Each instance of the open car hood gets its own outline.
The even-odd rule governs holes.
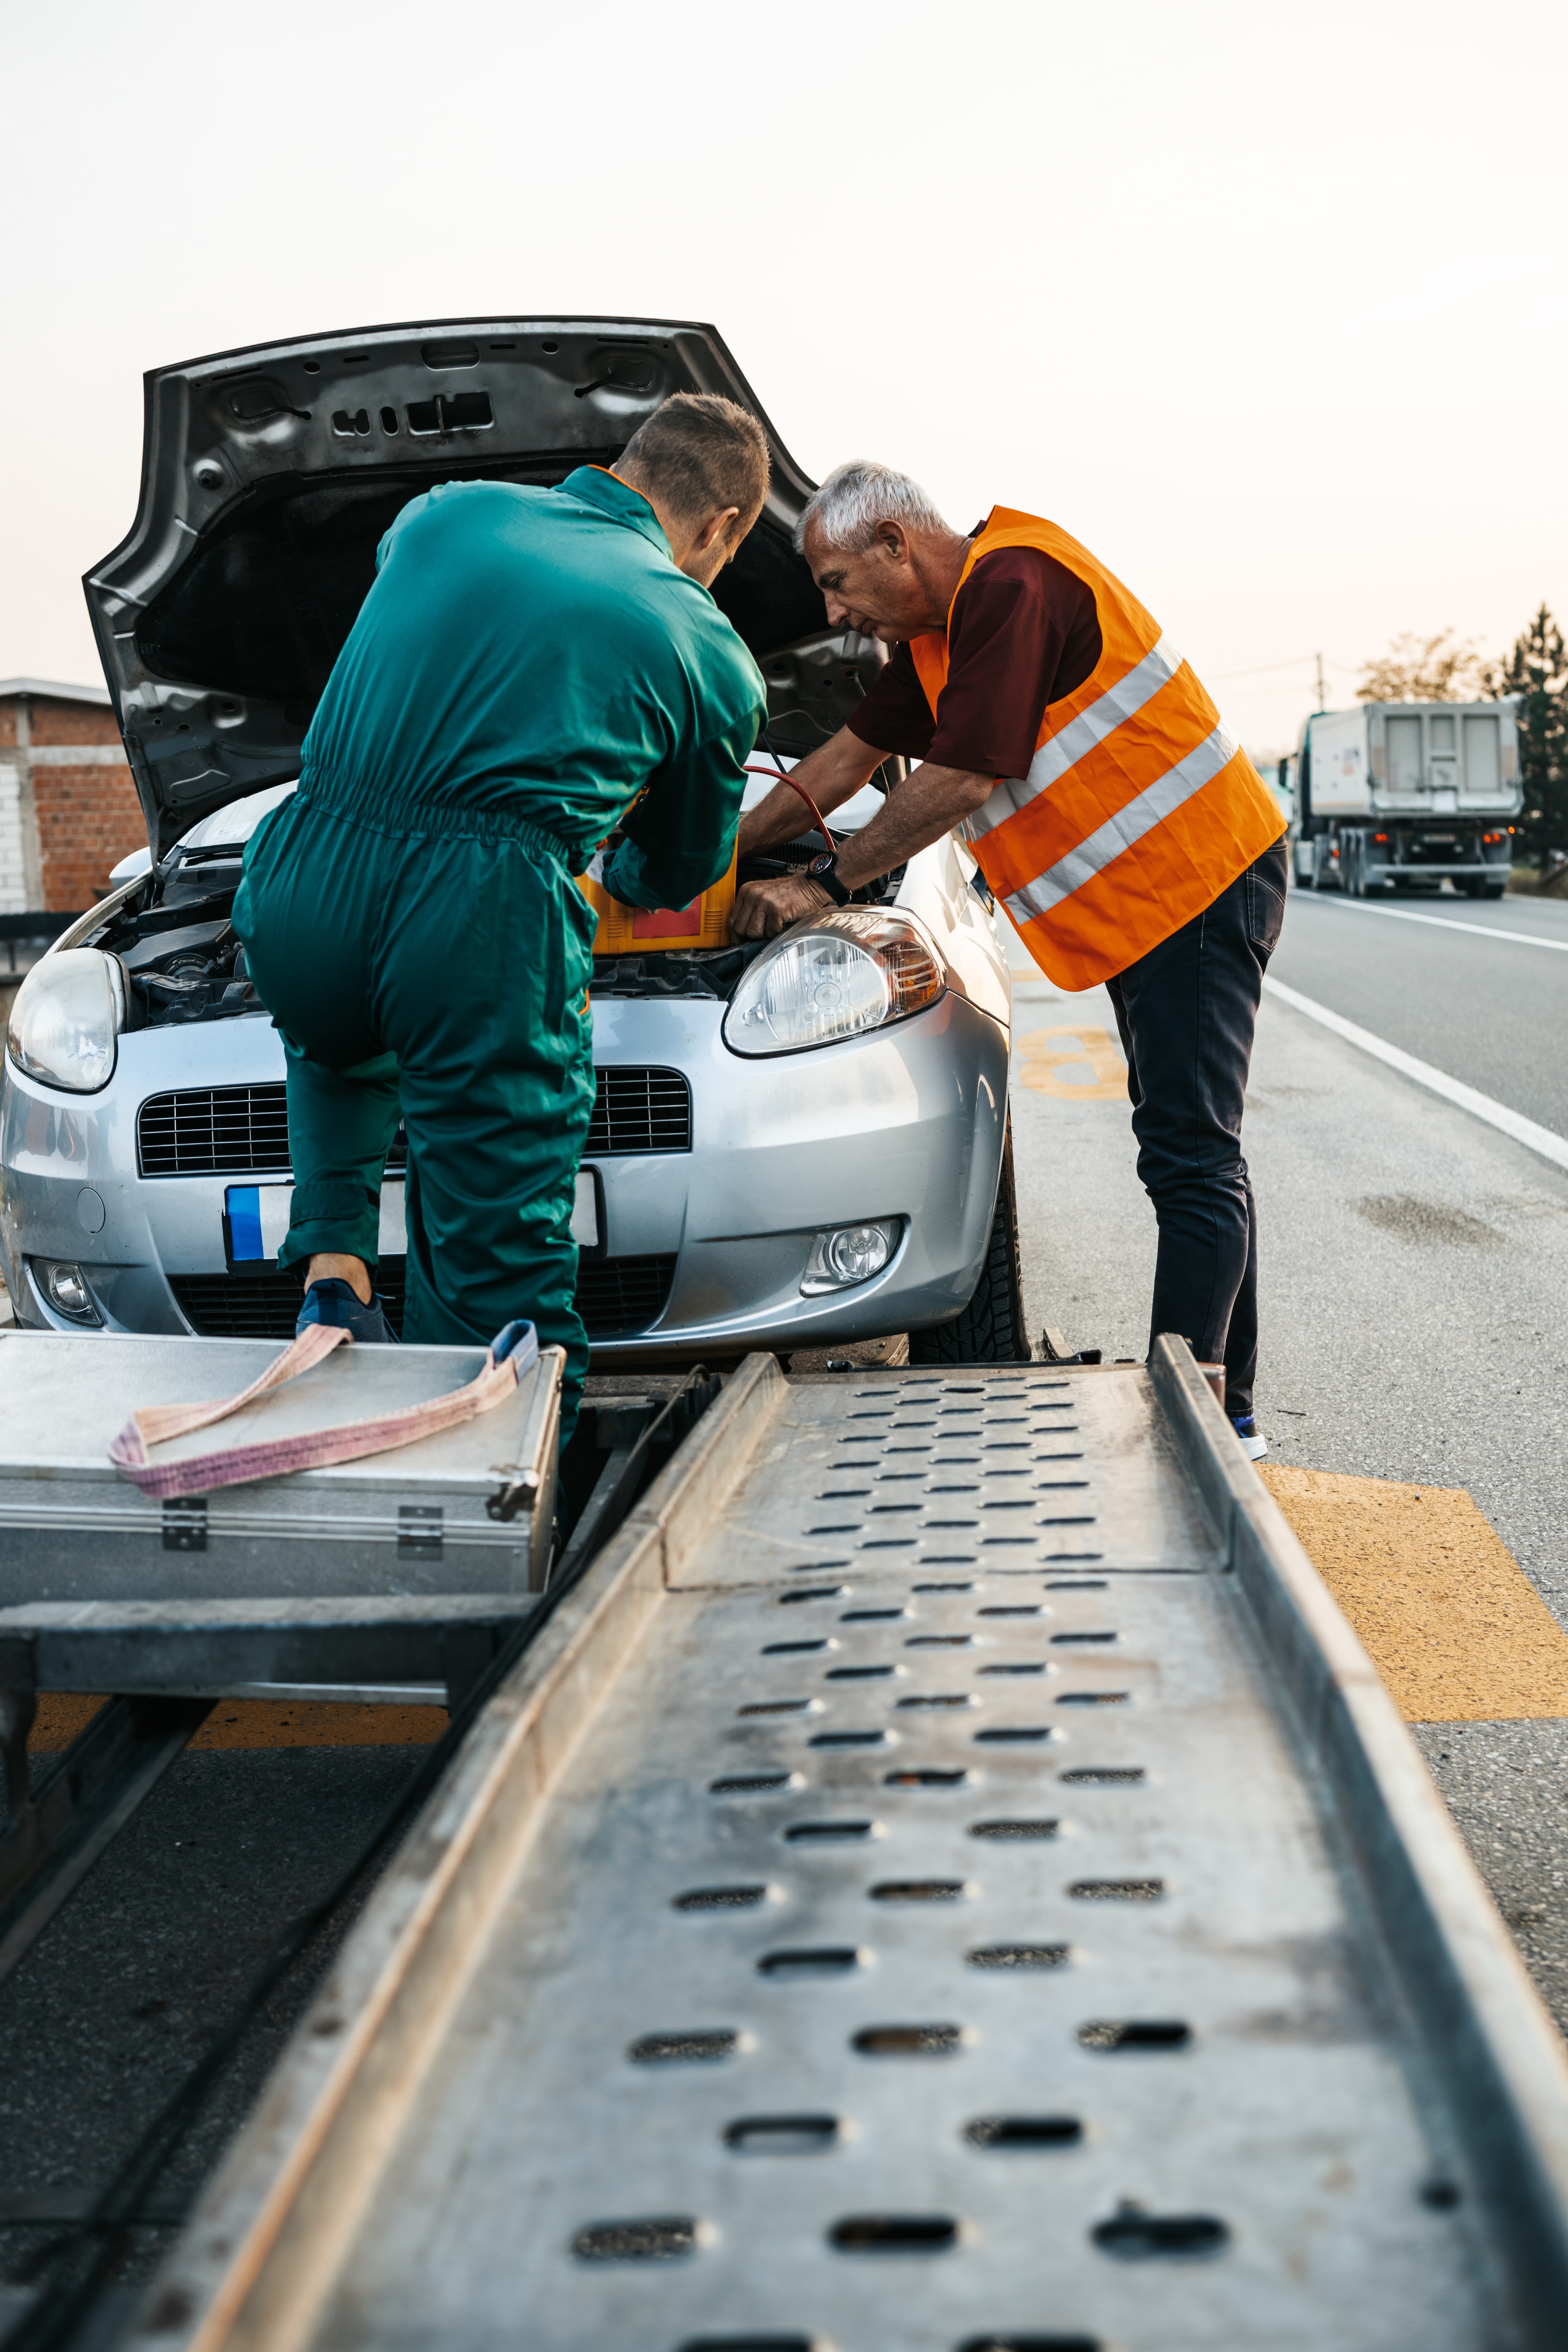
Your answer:
[[[385,327],[292,340],[154,371],[146,377],[142,488],[132,532],[83,582],[104,669],[157,856],[205,815],[299,772],[300,745],[333,663],[373,580],[376,545],[400,507],[437,482],[484,478],[549,485],[584,463],[611,464],[658,403],[676,391],[717,391],[746,405],[767,427],[773,477],[763,515],[713,594],[765,670],[774,740],[788,754],[806,751],[844,721],[885,656],[874,642],[828,633],[821,597],[789,536],[813,486],[784,450],[719,334],[710,326],[651,320],[497,319]]]

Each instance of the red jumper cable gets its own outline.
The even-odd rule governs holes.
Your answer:
[[[837,845],[815,801],[807,790],[794,778],[793,774],[780,767],[766,768],[747,763],[746,773],[769,776],[773,782],[784,783],[805,802],[811,813],[829,851],[836,851]]]

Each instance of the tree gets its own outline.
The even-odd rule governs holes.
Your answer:
[[[1519,716],[1520,764],[1524,803],[1520,825],[1522,847],[1537,860],[1543,877],[1550,868],[1552,850],[1568,851],[1568,653],[1562,632],[1544,602],[1503,663],[1489,667],[1485,674],[1485,691],[1494,698],[1515,693],[1523,698]]]
[[[1450,628],[1425,639],[1408,632],[1394,639],[1384,656],[1364,664],[1356,698],[1373,702],[1432,701],[1459,701],[1475,698],[1484,690],[1484,672],[1473,641],[1457,641]]]

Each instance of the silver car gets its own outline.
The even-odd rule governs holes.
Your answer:
[[[286,1337],[293,1330],[300,1283],[275,1265],[290,1193],[283,1054],[228,921],[246,839],[298,776],[300,741],[373,574],[375,545],[402,504],[436,482],[479,477],[548,484],[584,462],[609,464],[658,402],[677,390],[717,390],[761,410],[712,329],[648,321],[494,320],[334,335],[223,354],[150,376],[142,502],[132,533],[85,581],[101,656],[148,824],[150,845],[32,971],[13,1005],[0,1108],[0,1265],[21,1322],[43,1328]],[[1007,1129],[1010,983],[984,885],[963,844],[945,837],[843,910],[807,919],[773,942],[597,956],[592,992],[597,1098],[578,1189],[579,1306],[598,1360],[825,1348],[908,1331],[916,1361],[1026,1356]],[[845,721],[885,656],[875,643],[832,633],[790,531],[812,488],[770,431],[773,483],[763,518],[713,592],[765,672],[771,717],[751,794]],[[397,1319],[404,1255],[399,1136],[382,1196],[380,1286]],[[822,845],[815,834],[742,866],[740,880],[801,866]],[[850,831],[880,803],[870,786],[830,823]]]

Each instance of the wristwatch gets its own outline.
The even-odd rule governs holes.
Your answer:
[[[837,857],[835,853],[825,853],[811,861],[805,870],[805,877],[816,882],[826,890],[836,906],[842,907],[848,903],[852,894],[843,884],[837,872]]]

